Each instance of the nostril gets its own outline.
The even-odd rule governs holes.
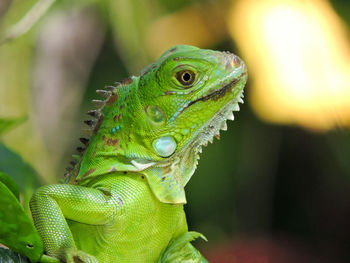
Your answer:
[[[234,56],[233,60],[232,60],[235,67],[236,67],[240,66],[241,62],[241,61],[238,56]]]
[[[225,68],[226,72],[230,72],[236,70],[234,69],[240,68],[244,66],[244,62],[237,56],[236,55],[229,52],[216,52],[215,55],[218,58],[218,62]]]
[[[225,60],[225,68],[227,72],[229,72],[233,70],[235,68],[239,67],[241,63],[241,60],[236,56],[232,54],[228,55],[226,55]]]

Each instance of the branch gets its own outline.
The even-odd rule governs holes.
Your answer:
[[[53,4],[56,0],[39,0],[24,16],[24,17],[9,29],[4,35],[0,37],[0,45],[1,45],[12,40],[17,38],[29,31],[33,26],[46,12]]]

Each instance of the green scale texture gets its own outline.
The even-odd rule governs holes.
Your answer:
[[[105,97],[105,101],[94,101],[101,108],[88,114],[97,118],[86,122],[91,126],[91,138],[81,140],[86,145],[86,149],[79,149],[82,155],[67,174],[65,184],[50,185],[39,188],[31,199],[30,206],[35,225],[43,241],[46,254],[66,262],[141,262],[145,263],[208,262],[191,244],[191,240],[200,237],[204,238],[200,233],[188,232],[185,214],[183,209],[186,199],[184,188],[196,169],[202,146],[207,144],[222,129],[226,130],[226,119],[234,120],[232,112],[239,110],[238,102],[242,102],[242,92],[247,79],[247,72],[243,61],[231,53],[205,50],[189,46],[176,46],[163,54],[158,61],[144,69],[138,77],[132,77],[106,91],[97,91]]]

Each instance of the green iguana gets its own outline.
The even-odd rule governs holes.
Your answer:
[[[239,111],[238,101],[242,103],[243,89],[247,79],[247,71],[244,62],[234,54],[202,49],[190,46],[180,45],[169,49],[154,63],[145,68],[138,77],[132,77],[106,90],[96,91],[106,99],[93,102],[99,109],[88,112],[96,119],[85,121],[91,128],[91,139],[82,138],[81,142],[87,147],[78,149],[81,153],[80,159],[75,162],[66,177],[65,184],[48,185],[38,189],[31,199],[30,206],[35,225],[43,240],[46,254],[67,262],[208,262],[189,242],[202,235],[195,232],[188,232],[183,206],[186,202],[184,187],[190,179],[196,168],[202,147],[218,135],[220,129],[226,130],[226,119],[234,120],[232,111]]]

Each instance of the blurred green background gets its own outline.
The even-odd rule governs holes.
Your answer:
[[[138,75],[139,71],[172,45],[183,44],[234,52],[246,61],[250,75],[246,89],[246,99],[227,132],[221,134],[221,139],[204,150],[197,170],[186,188],[188,203],[186,209],[190,229],[201,232],[209,239],[209,243],[199,242],[195,244],[211,262],[267,263],[312,262],[350,262],[350,38],[350,2],[343,0],[219,0],[215,1],[193,0],[84,0],[67,1],[41,0],[0,0],[0,120],[12,122],[15,128],[0,134],[0,170],[14,178],[20,187],[22,199],[25,205],[34,188],[40,185],[59,181],[77,146],[87,111],[92,108],[90,101],[96,97],[95,91],[131,75]]]

